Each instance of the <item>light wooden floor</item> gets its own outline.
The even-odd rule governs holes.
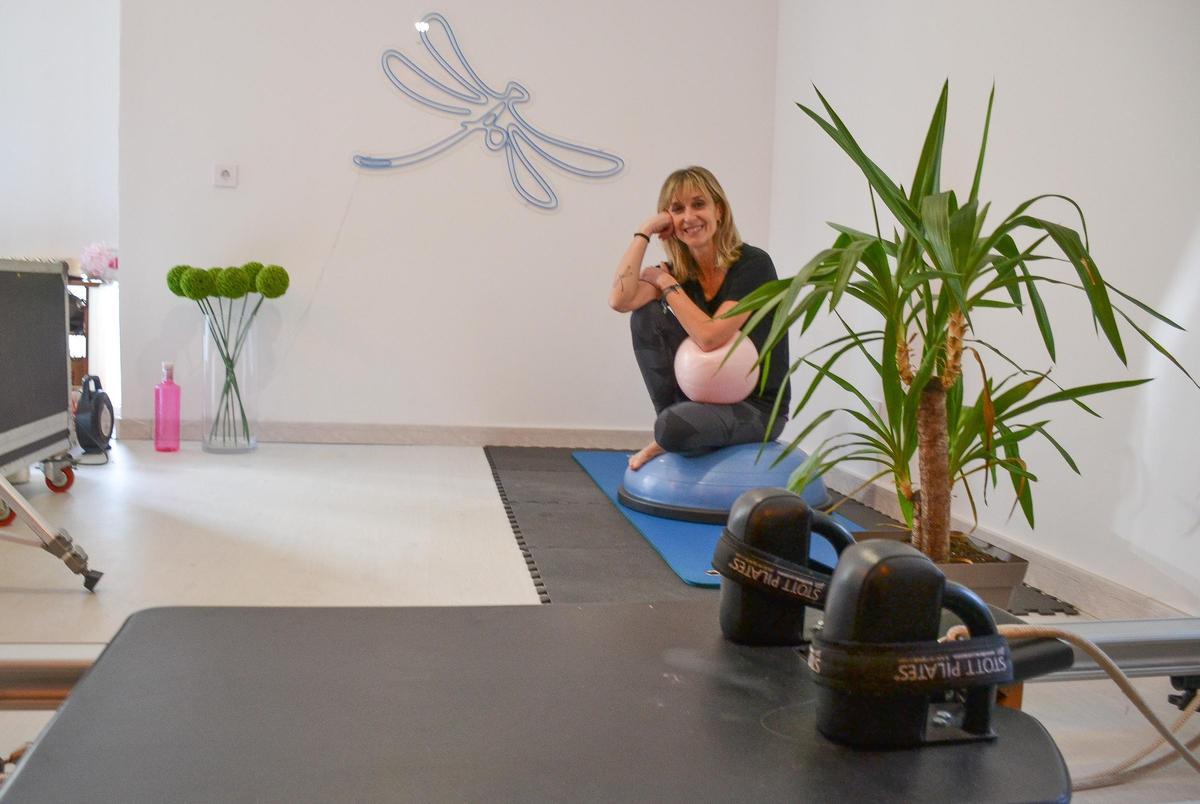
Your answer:
[[[60,563],[42,551],[0,541],[0,642],[107,642],[129,614],[144,608],[168,605],[425,605],[538,604],[538,599],[504,511],[483,451],[475,448],[266,444],[246,456],[203,454],[195,442],[186,442],[180,453],[156,453],[148,441],[128,441],[114,446],[110,465],[78,468],[76,485],[65,495],[51,494],[35,470],[31,482],[19,488],[54,525],[66,528],[105,575],[93,595]],[[5,530],[15,536],[33,536],[19,523]]]
[[[537,604],[538,598],[516,544],[482,450],[474,448],[263,444],[253,455],[209,456],[191,442],[178,454],[156,454],[148,441],[128,441],[115,445],[110,466],[79,468],[77,484],[66,496],[48,493],[38,473],[21,489],[56,526],[66,527],[106,574],[95,594],[88,594],[75,576],[44,552],[0,541],[0,652],[6,643],[94,643],[79,650],[98,650],[134,610],[161,605],[452,605]],[[1151,737],[1151,730],[1111,682],[1034,683],[1026,686],[1025,709],[1046,724],[1077,777],[1098,771],[1133,752]],[[1200,802],[1200,776],[1178,762],[1172,768],[1130,785],[1079,794],[1075,800],[1086,802]],[[33,739],[53,715],[49,712],[0,712],[0,756]],[[1164,702],[1170,684],[1164,679],[1145,679],[1136,684],[1162,717],[1173,718],[1175,711]],[[21,525],[6,529],[14,535],[31,536]]]

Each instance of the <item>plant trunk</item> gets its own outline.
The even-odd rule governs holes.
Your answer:
[[[945,562],[949,559],[950,503],[951,479],[949,473],[948,437],[945,391],[937,377],[928,382],[923,390],[917,414],[919,470],[920,480],[919,513],[915,522],[914,545],[935,562]]]

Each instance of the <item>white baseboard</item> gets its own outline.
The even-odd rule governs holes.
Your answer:
[[[974,528],[974,534],[983,540],[1026,559],[1030,563],[1025,582],[1046,593],[1070,603],[1083,612],[1099,619],[1149,619],[1187,616],[1187,614],[1112,581],[980,526]],[[894,488],[881,480],[860,489],[866,479],[836,466],[823,476],[827,486],[837,492],[849,496],[858,489],[852,496],[861,503],[894,519],[903,520]],[[973,523],[954,517],[951,525],[957,530],[972,531]]]
[[[648,431],[605,430],[554,428],[473,427],[379,424],[352,424],[265,422],[258,425],[259,442],[365,444],[395,445],[568,447],[591,449],[639,449],[647,444],[653,435]],[[150,420],[121,418],[117,423],[116,431],[118,439],[149,440],[153,434],[153,424]],[[201,440],[201,427],[199,421],[183,421],[182,436],[185,440]]]

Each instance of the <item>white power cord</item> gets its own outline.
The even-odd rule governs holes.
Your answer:
[[[1071,632],[1048,626],[1020,625],[999,625],[999,633],[1009,639],[1028,638],[1057,638],[1076,646],[1088,654],[1117,684],[1135,706],[1159,733],[1161,738],[1133,756],[1106,772],[1077,780],[1073,784],[1073,790],[1086,790],[1125,782],[1165,765],[1181,756],[1199,773],[1200,759],[1190,751],[1200,742],[1200,737],[1190,740],[1188,746],[1181,743],[1175,734],[1200,707],[1200,694],[1196,695],[1170,729],[1156,716],[1119,667],[1095,644]],[[1130,768],[1165,742],[1169,744],[1178,754],[1168,754],[1142,766]],[[945,640],[967,639],[971,636],[966,626],[954,626],[946,635]]]
[[[1124,783],[1178,760],[1180,755],[1174,751],[1170,751],[1154,760],[1135,767],[1131,767],[1163,744],[1165,740],[1159,738],[1131,757],[1105,772],[1082,778],[1073,783],[1073,790],[1079,791],[1099,788]],[[1176,734],[1200,707],[1200,695],[1196,695],[1170,729]],[[1200,743],[1200,735],[1196,735],[1184,745],[1189,749],[1195,749]]]

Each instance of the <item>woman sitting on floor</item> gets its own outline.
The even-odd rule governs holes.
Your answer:
[[[656,214],[645,221],[631,237],[631,243],[618,264],[609,302],[614,311],[630,312],[634,354],[657,415],[653,441],[630,458],[629,465],[634,471],[662,452],[694,453],[765,439],[771,410],[781,386],[786,386],[789,361],[786,339],[773,349],[765,384],[736,404],[714,404],[691,401],[682,393],[674,373],[675,352],[688,336],[706,353],[725,345],[750,317],[749,313],[726,319],[720,318],[748,294],[778,276],[767,252],[741,241],[726,195],[711,171],[695,166],[672,172],[661,187]],[[670,262],[638,268],[653,235],[663,240]],[[779,414],[768,436],[773,439],[782,431],[786,418],[790,389],[785,387]],[[761,354],[770,328],[769,318],[748,335]]]

